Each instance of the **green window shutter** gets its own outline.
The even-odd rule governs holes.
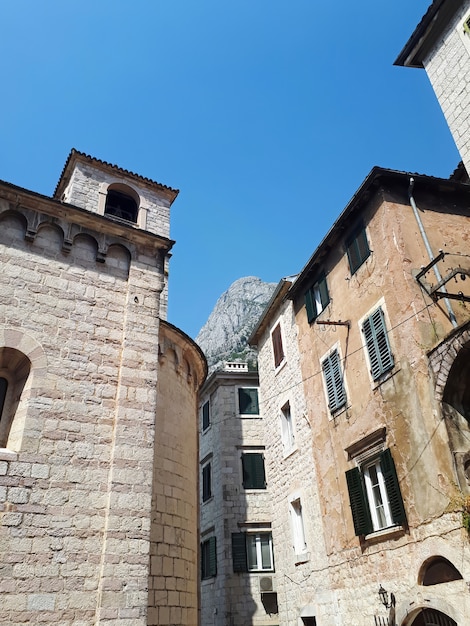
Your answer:
[[[394,360],[391,351],[388,339],[383,312],[380,306],[375,312],[364,321],[363,330],[370,362],[373,380],[377,380],[381,375],[392,368],[394,364]]]
[[[242,455],[243,486],[246,489],[265,489],[266,487],[264,456],[262,453],[247,453]]]
[[[370,251],[364,226],[360,226],[355,232],[353,236],[349,239],[346,245],[351,274],[354,274],[357,270],[370,255]]]
[[[203,430],[205,430],[209,427],[210,423],[210,404],[208,400],[203,406],[203,411],[202,422]]]
[[[309,323],[313,322],[317,316],[313,288],[310,288],[305,294],[305,301],[307,314],[307,318]]]
[[[406,523],[406,514],[396,471],[394,460],[389,449],[385,449],[380,455],[380,462],[389,501],[392,519],[395,524],[401,525]]]
[[[204,466],[202,471],[203,487],[203,498],[202,496],[203,501],[208,500],[211,496],[211,464],[209,463]]]
[[[364,487],[362,475],[358,467],[346,471],[346,476],[353,519],[355,532],[357,536],[365,535],[371,533],[373,529],[367,498]]]
[[[217,573],[217,562],[216,541],[216,537],[214,536],[209,538],[208,543],[209,541],[208,556],[208,573],[209,577],[215,577]]]
[[[323,361],[322,366],[327,390],[328,400],[328,405],[331,412],[332,412],[340,408],[346,404],[346,395],[344,387],[340,361],[338,351],[335,350]]]
[[[318,286],[319,289],[322,308],[322,310],[328,305],[330,301],[327,284],[326,277],[322,276],[321,280],[319,281]]]
[[[248,568],[246,550],[246,533],[232,533],[232,554],[233,570],[235,573],[240,572],[247,572]]]
[[[238,388],[239,404],[239,410],[240,414],[259,415],[258,390],[257,388]]]

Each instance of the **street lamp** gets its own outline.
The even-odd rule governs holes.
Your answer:
[[[389,609],[390,608],[395,605],[395,597],[393,593],[390,594],[390,602],[389,604],[388,597],[388,592],[380,585],[378,593],[381,601],[385,608]]]

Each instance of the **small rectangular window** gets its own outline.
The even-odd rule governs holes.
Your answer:
[[[211,464],[210,462],[203,466],[202,471],[202,498],[203,502],[207,501],[212,497],[211,484]]]
[[[240,415],[259,415],[258,388],[239,388],[238,390],[239,410]]]
[[[242,463],[243,485],[244,489],[265,489],[266,487],[265,467],[263,454],[258,452],[243,453],[241,457]]]
[[[293,536],[294,550],[296,555],[303,555],[307,550],[301,502],[299,498],[291,502],[290,510],[292,523]]]
[[[307,314],[307,316],[309,323],[313,322],[317,317],[326,307],[330,301],[326,278],[323,274],[318,281],[305,293],[305,299]]]
[[[356,535],[364,535],[392,526],[406,524],[406,516],[394,462],[390,450],[386,449],[377,457],[366,462],[360,467],[356,467],[346,472],[350,503]]]
[[[364,335],[370,366],[371,375],[374,381],[378,379],[385,373],[394,367],[394,362],[393,356],[390,348],[383,310],[380,306],[375,312],[364,320],[362,328]]]
[[[202,426],[203,430],[207,430],[210,424],[210,405],[209,401],[208,401],[204,403],[202,410]]]
[[[271,334],[272,343],[273,349],[274,362],[275,368],[279,367],[285,358],[282,339],[281,328],[280,324],[277,324]]]
[[[280,413],[281,425],[281,436],[283,444],[284,450],[286,453],[291,451],[295,445],[295,437],[294,428],[292,420],[291,410],[289,401],[281,409]]]
[[[370,252],[365,229],[363,225],[360,225],[354,232],[352,236],[347,240],[346,244],[347,252],[351,274],[354,274],[369,256]]]
[[[340,358],[337,350],[334,350],[331,354],[324,359],[322,363],[322,368],[324,376],[327,393],[329,410],[332,413],[343,407],[346,403],[346,395],[343,378]]]
[[[271,532],[264,532],[254,533],[251,532],[247,533],[232,533],[232,549],[233,571],[238,572],[261,571],[273,571],[274,569],[272,538]]]
[[[216,537],[211,537],[205,541],[201,543],[201,578],[204,580],[210,578],[215,577],[217,573],[216,541]]]

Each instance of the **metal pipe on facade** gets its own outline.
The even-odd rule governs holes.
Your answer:
[[[434,256],[421,220],[417,206],[413,196],[414,178],[410,177],[408,192],[409,200],[423,240],[430,261],[434,261]],[[457,321],[450,302],[449,298],[443,298],[449,315],[449,318],[454,328],[458,326]],[[442,283],[442,278],[437,264],[433,264],[433,269],[438,283]],[[445,285],[441,288],[446,292]]]

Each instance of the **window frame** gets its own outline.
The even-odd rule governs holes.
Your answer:
[[[206,580],[213,578],[217,575],[217,544],[215,536],[212,536],[201,542],[200,546],[201,554],[201,580]]]
[[[212,474],[211,461],[209,460],[202,465],[202,502],[204,503],[208,501],[212,498]]]
[[[243,451],[241,455],[242,481],[242,485],[245,490],[264,490],[267,488],[265,467],[265,460],[264,453],[260,451]]]
[[[369,370],[371,377],[374,382],[379,381],[382,377],[393,369],[395,364],[393,353],[391,347],[384,309],[382,303],[373,310],[374,311],[363,318],[360,325],[366,351],[369,366]]]
[[[242,416],[257,417],[260,415],[259,406],[259,387],[255,386],[239,386],[237,389],[237,403],[238,415]],[[241,394],[246,393],[244,394],[249,395],[246,390],[256,391],[256,410],[242,411]],[[250,398],[248,405],[253,403],[253,398]],[[246,408],[245,406],[242,408]]]
[[[324,311],[330,302],[329,292],[325,273],[322,273],[317,280],[304,294],[308,322],[310,323],[314,322],[319,315]]]
[[[279,321],[273,328],[270,333],[271,337],[271,344],[273,353],[273,357],[275,370],[279,370],[286,360],[281,322]]]
[[[294,552],[297,557],[305,557],[307,550],[307,544],[302,505],[300,496],[294,496],[290,501],[289,509],[290,513],[293,538],[293,544]]]
[[[354,229],[351,235],[347,238],[345,243],[349,266],[351,274],[353,276],[369,257],[371,253],[366,231],[365,225],[361,222]]]
[[[281,423],[281,436],[284,452],[287,454],[296,448],[296,442],[295,431],[290,401],[289,400],[280,407],[279,411]]]
[[[257,573],[274,572],[274,554],[271,530],[263,529],[257,530],[250,530],[243,532],[232,533],[232,564],[234,573]],[[263,567],[263,554],[261,537],[268,536],[269,558],[269,563],[266,563],[267,567]],[[255,567],[250,567],[249,551],[249,543],[255,541],[255,548],[256,560]]]
[[[346,478],[355,532],[356,536],[364,536],[398,526],[406,525],[406,513],[394,461],[390,449],[384,449],[378,454],[365,459],[362,463],[346,472]],[[379,489],[383,500],[385,501],[388,515],[385,515],[385,524],[382,524],[374,511],[376,500],[371,490],[371,486],[367,484],[366,474],[372,466],[380,466],[382,485]]]
[[[211,413],[210,400],[207,400],[202,406],[201,414],[202,426],[202,430],[203,432],[207,430],[210,426],[211,425],[210,414]]]
[[[344,408],[347,404],[347,396],[344,375],[342,368],[342,362],[338,347],[334,347],[327,355],[322,358],[321,363],[323,378],[328,409],[332,415]]]

